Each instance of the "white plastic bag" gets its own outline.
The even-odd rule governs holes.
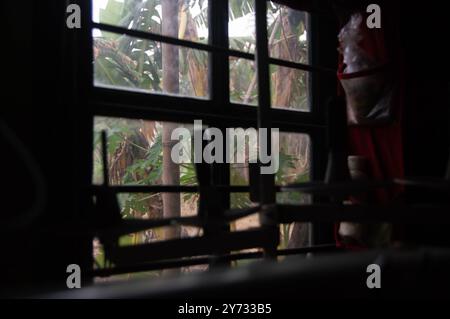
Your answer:
[[[390,122],[392,118],[391,105],[393,93],[393,84],[392,77],[387,67],[387,65],[373,59],[360,45],[369,32],[364,23],[365,19],[361,13],[356,13],[351,16],[349,21],[341,30],[339,34],[339,40],[340,46],[339,50],[343,57],[344,69],[339,71],[338,76],[346,95],[348,123],[354,125],[366,125],[381,124]]]

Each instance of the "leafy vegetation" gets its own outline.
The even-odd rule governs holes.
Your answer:
[[[97,117],[95,121],[93,183],[98,184],[103,183],[100,138],[100,132],[104,130],[108,133],[108,159],[109,183],[113,185],[149,185],[162,184],[163,166],[163,122]],[[96,30],[94,34],[94,77],[96,85],[111,86],[115,88],[139,90],[164,93],[162,83],[163,71],[161,43]],[[268,12],[269,49],[273,57],[304,63],[308,63],[305,15],[275,4],[271,3]],[[100,8],[98,18],[101,22],[158,34],[162,34],[161,0],[108,0],[105,8]],[[280,169],[276,176],[277,184],[307,181],[309,177],[309,159],[310,143],[307,135],[282,133],[280,141]],[[271,66],[272,105],[308,111],[308,80],[306,72]],[[179,94],[202,98],[208,98],[208,53],[179,47]],[[189,41],[206,42],[208,34],[207,25],[207,0],[187,0],[179,2],[178,37]],[[253,60],[230,58],[230,101],[247,104],[257,104],[258,91]],[[163,199],[161,194],[120,194],[119,200],[124,218],[161,218],[163,214]],[[252,0],[230,0],[230,24],[239,19],[245,19],[254,24],[254,6]],[[230,48],[254,53],[254,32],[230,38]],[[179,175],[181,185],[196,185],[196,178],[193,164],[180,165]],[[180,203],[182,214],[195,214],[198,196],[194,194],[182,194]],[[248,169],[244,166],[231,168],[230,175],[232,185],[248,185]],[[135,244],[159,238],[158,232],[135,234],[124,239],[125,244]],[[252,205],[247,194],[231,194],[231,207],[242,208]],[[308,199],[302,194],[286,194],[276,197],[279,202],[303,202]],[[287,247],[292,225],[282,227],[282,247]],[[98,251],[96,260],[99,265],[104,265],[102,253]],[[190,236],[196,233],[188,229],[181,236]]]

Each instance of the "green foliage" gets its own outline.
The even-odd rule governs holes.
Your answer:
[[[249,194],[247,193],[232,193],[230,194],[231,208],[235,209],[239,209],[246,208],[250,207],[252,202],[250,200]]]
[[[163,158],[162,151],[162,134],[158,133],[157,137],[152,145],[148,150],[145,158],[135,160],[134,163],[126,168],[126,172],[123,179],[123,184],[132,184],[151,185],[153,184],[162,177],[162,162]]]
[[[230,16],[232,16],[236,19],[246,15],[251,14],[255,12],[254,5],[254,1],[256,0],[229,0]]]
[[[99,84],[157,92],[162,92],[162,49],[160,43],[102,31],[102,36],[94,39],[94,79]],[[94,182],[99,182],[101,178],[102,165],[101,161],[100,132],[104,130],[108,132],[108,159],[115,159],[122,149],[127,152],[126,164],[117,176],[121,179],[116,183],[131,185],[153,185],[159,183],[162,177],[163,159],[161,127],[157,128],[152,143],[143,142],[140,132],[142,121],[113,118],[98,118],[95,123],[94,148]],[[107,6],[100,13],[100,22],[160,34],[162,18],[157,10],[160,0],[126,0],[122,2],[115,0],[109,0]],[[243,59],[230,60],[230,83],[233,82],[234,88],[230,93],[232,101],[252,103],[257,103],[258,88],[249,86],[256,75],[253,62]],[[205,70],[208,63],[208,54],[200,51],[180,48],[179,60],[180,92],[187,95],[192,94],[193,87],[192,80],[189,76],[189,68],[192,62]],[[149,202],[162,194],[121,194],[118,198],[124,218],[129,218],[148,213],[151,209]],[[230,15],[235,19],[254,13],[254,0],[230,0]],[[280,169],[275,176],[277,184],[283,184],[289,171],[295,170],[295,162],[297,158],[282,151],[280,155]],[[291,100],[302,109],[307,104],[307,76],[298,76],[294,85],[298,89]],[[180,169],[180,185],[195,185],[197,181],[193,164],[181,164]],[[207,15],[206,0],[187,0],[187,4],[192,7],[197,3],[201,10],[199,16],[193,17],[197,26],[207,26]],[[230,195],[232,208],[243,208],[252,205],[248,194],[244,193],[234,193]],[[244,51],[250,51],[255,38],[230,39],[231,47]],[[305,202],[306,196],[299,193],[284,193],[277,196],[277,200],[284,202]],[[230,170],[231,185],[248,185],[248,181],[236,170]],[[303,20],[294,24],[296,37],[304,33],[305,26]],[[297,175],[294,182],[301,182],[309,180],[308,171]],[[183,200],[197,200],[198,194],[183,194]],[[307,42],[300,42],[301,52],[307,52]],[[104,258],[101,253],[96,260],[100,265],[104,265]],[[276,40],[282,38],[281,29],[277,29],[275,35]],[[276,8],[270,5],[269,9],[275,14]],[[270,68],[272,78],[277,69]],[[269,35],[275,26],[270,24]],[[122,240],[129,241],[131,236]],[[273,91],[272,95],[278,94]]]
[[[107,5],[105,9],[100,9],[99,17],[101,22],[106,24],[115,25],[119,24],[122,18],[123,18],[124,2],[120,2],[115,0],[111,0],[107,2]]]
[[[102,84],[118,86],[129,88],[148,89],[155,91],[160,91],[161,75],[161,47],[159,43],[106,32],[102,32],[103,38],[96,38],[94,42],[94,48],[99,51],[94,63],[95,75],[95,79],[97,83]],[[161,33],[161,18],[156,6],[160,1],[150,0],[143,2],[132,0],[126,0],[122,3],[115,0],[109,0],[105,9],[100,11],[100,21],[104,23],[115,25],[124,26],[134,29],[156,33]]]
[[[295,169],[295,157],[292,155],[287,154],[280,150],[279,155],[279,169],[277,172],[275,176],[275,182],[278,184],[285,184],[284,177],[286,173],[289,169]]]

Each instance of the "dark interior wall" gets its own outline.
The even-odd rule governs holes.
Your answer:
[[[66,266],[74,262],[84,267],[89,261],[89,240],[69,236],[70,228],[79,217],[83,203],[80,192],[88,176],[84,164],[89,158],[82,154],[87,135],[79,133],[83,131],[78,112],[66,95],[72,71],[66,69],[65,61],[68,57],[65,38],[65,11],[66,5],[64,1],[53,0],[51,1],[33,1],[26,4],[15,1],[3,1],[4,22],[6,29],[4,43],[9,43],[3,51],[7,77],[2,96],[2,118],[9,128],[25,146],[44,177],[46,195],[44,208],[41,215],[31,226],[21,230],[10,229],[8,216],[20,215],[33,204],[36,194],[32,178],[15,149],[2,139],[1,142],[7,150],[2,157],[3,176],[2,181],[8,187],[2,187],[2,223],[7,230],[0,233],[4,249],[0,261],[0,270],[2,274],[0,281],[1,288],[11,284],[17,287],[30,285],[36,287],[37,283],[52,281],[56,285],[65,285]],[[80,155],[84,157],[84,161],[79,160]]]
[[[417,5],[404,5],[399,16],[402,44],[405,56],[406,72],[406,96],[404,130],[405,172],[406,176],[421,176],[444,177],[449,157],[450,141],[449,129],[450,125],[450,107],[449,76],[450,68],[448,39],[448,10],[443,2],[433,1],[427,4]],[[436,227],[416,226],[407,228],[406,236],[413,241],[428,244],[450,244],[449,231],[446,227]],[[412,189],[407,192],[407,201],[415,203],[428,201],[433,203],[444,202],[448,203],[449,199],[447,195],[434,191],[426,191],[422,189]]]
[[[404,49],[407,72],[406,76],[407,102],[405,110],[405,147],[408,157],[406,168],[408,174],[420,175],[443,176],[447,162],[449,147],[449,92],[448,92],[450,64],[448,57],[450,56],[446,38],[450,27],[445,26],[448,19],[448,12],[444,5],[437,4],[424,11],[422,6],[404,6],[400,18],[401,24],[402,44]]]

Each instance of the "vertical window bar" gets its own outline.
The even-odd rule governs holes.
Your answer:
[[[211,99],[216,111],[222,114],[226,114],[230,99],[229,92],[229,65],[228,56],[225,51],[213,51],[210,63],[209,83],[211,88]],[[222,48],[228,48],[228,0],[208,0],[209,15],[210,45]],[[229,185],[230,181],[229,170],[229,166],[224,158],[224,163],[213,163],[212,179],[214,184]],[[220,197],[224,209],[230,208],[230,194],[227,192],[223,192]],[[230,266],[231,262],[224,262],[220,260],[214,260],[210,263],[210,267],[213,267],[226,265]],[[229,226],[224,226],[220,231],[225,232],[230,232]],[[219,126],[224,137],[226,133],[226,127]],[[213,215],[218,212],[209,212],[210,217],[222,217]],[[223,254],[230,252],[224,251],[219,253]]]
[[[336,52],[337,40],[336,35],[338,31],[334,24],[327,20],[327,17],[316,14],[309,14],[310,19],[309,23],[311,36],[309,37],[310,45],[310,63],[313,65],[320,65],[337,70],[337,56],[328,54],[331,52]],[[337,85],[335,77],[323,76],[321,73],[311,72],[311,85],[312,111],[314,115],[322,123],[326,123],[325,117],[327,110],[327,103],[330,97],[336,96],[336,89]],[[324,128],[315,139],[313,145],[312,161],[313,171],[312,176],[313,180],[323,180],[327,162],[327,134],[328,128]],[[312,224],[311,240],[311,244],[314,245],[333,243],[334,223],[317,222]],[[319,203],[327,200],[322,196],[315,195],[312,202]],[[318,4],[320,8],[322,4]]]
[[[211,86],[211,97],[214,107],[218,108],[224,114],[229,103],[229,66],[228,57],[225,50],[221,50],[213,52],[210,64],[209,82]],[[208,2],[209,14],[210,45],[221,48],[228,48],[228,0],[211,0]]]
[[[258,127],[268,129],[267,140],[258,142],[267,143],[267,154],[271,154],[271,145],[272,139],[270,129],[272,126],[270,119],[271,112],[269,66],[268,40],[267,25],[267,1],[261,1],[257,0],[255,4],[256,32],[256,54],[257,76],[259,92],[258,99],[259,104],[258,111]],[[260,174],[261,189],[260,198],[263,210],[272,208],[265,208],[275,203],[276,194],[274,186],[275,182],[273,174]],[[275,258],[279,239],[279,230],[278,225],[269,217],[268,219],[265,215],[261,215],[261,225],[267,228],[271,234],[275,234],[273,240],[273,244],[265,248],[265,256],[269,258]]]

